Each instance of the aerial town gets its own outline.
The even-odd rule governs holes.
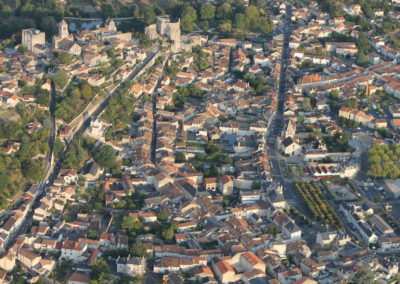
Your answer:
[[[142,1],[0,0],[0,283],[67,283],[71,284],[134,283],[233,283],[256,284],[400,283],[400,0],[252,0]]]

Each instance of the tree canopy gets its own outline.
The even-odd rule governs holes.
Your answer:
[[[367,174],[376,177],[387,177],[393,179],[397,179],[400,175],[400,170],[398,166],[400,159],[400,147],[396,144],[392,144],[390,147],[386,145],[381,145],[376,143],[372,145],[368,152],[368,167]]]
[[[71,54],[67,52],[59,52],[57,56],[57,63],[61,64],[65,64],[69,65],[71,62],[71,58],[72,60]]]
[[[133,256],[142,257],[147,257],[147,250],[146,246],[142,243],[138,242],[135,242],[132,246],[130,250],[130,252]]]
[[[113,282],[111,272],[110,274],[110,269],[108,265],[104,259],[100,258],[98,258],[94,264],[90,265],[91,271],[91,275],[90,273],[91,279],[91,283],[94,284],[107,283],[111,283]]]
[[[216,9],[214,5],[210,4],[206,4],[200,8],[200,13],[202,21],[203,20],[209,20],[214,18],[215,17],[215,13]]]
[[[186,161],[186,157],[184,153],[182,152],[180,152],[176,154],[175,158],[175,162],[177,163],[181,163]]]
[[[67,85],[68,81],[68,76],[66,72],[62,70],[58,70],[60,71],[57,71],[53,78],[56,85],[62,89],[63,88]]]
[[[197,13],[195,9],[191,6],[187,6],[182,13],[181,22],[180,21],[182,31],[186,32],[190,32],[193,30],[195,21],[197,20]]]
[[[114,150],[111,146],[107,145],[104,145],[96,154],[95,152],[94,158],[97,163],[103,168],[112,168],[115,164],[116,155]]]
[[[356,284],[374,284],[375,282],[374,278],[375,280],[374,274],[369,267],[363,266],[361,267],[360,267],[353,280],[353,283]]]

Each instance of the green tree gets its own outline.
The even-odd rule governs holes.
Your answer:
[[[54,0],[47,0],[46,7],[47,8],[50,10],[54,10],[57,5],[57,2]]]
[[[59,87],[63,89],[67,84],[68,82],[68,76],[66,72],[62,70],[58,70],[60,71],[57,71],[53,78],[54,79],[54,83]]]
[[[297,118],[297,122],[300,122],[298,123],[303,124],[305,120],[305,117],[304,116],[300,116]]]
[[[54,157],[56,157],[57,158],[63,149],[64,147],[64,145],[59,138],[57,138],[54,143]]]
[[[147,25],[154,23],[156,18],[156,15],[152,7],[148,6],[144,6],[143,8],[142,6],[142,12],[144,19],[144,21],[146,24]]]
[[[369,63],[369,57],[363,52],[359,52],[357,58],[357,63],[360,64],[364,64]]]
[[[90,239],[95,239],[93,240],[97,239],[97,232],[94,230],[89,230],[89,232],[87,234],[87,238]]]
[[[132,230],[137,230],[141,228],[142,227],[142,223],[140,221],[129,215],[125,216],[124,216],[122,220],[122,224],[121,225],[123,229]]]
[[[235,16],[234,24],[236,28],[240,29],[244,29],[246,26],[246,19],[244,14],[242,13],[237,13]]]
[[[22,171],[26,177],[32,181],[37,182],[43,180],[44,176],[44,170],[39,161],[31,160],[25,159],[27,160],[22,161],[21,166]]]
[[[141,257],[145,257],[147,254],[147,250],[146,246],[142,243],[139,242],[135,242],[132,246],[130,250],[130,253],[134,256]]]
[[[161,212],[157,212],[157,220],[160,222],[165,222],[167,220],[168,216],[169,216],[167,211],[163,211]]]
[[[6,189],[9,184],[9,177],[5,172],[1,172],[0,175],[0,190],[2,190]]]
[[[71,58],[72,60],[71,54],[70,54],[67,52],[61,52],[59,53],[58,54],[57,59],[57,63],[61,64],[65,64],[69,65],[71,62]]]
[[[214,18],[215,17],[215,13],[216,9],[214,5],[210,4],[206,4],[200,8],[200,13],[202,21],[203,20],[209,20]]]
[[[268,234],[272,235],[276,235],[280,233],[280,231],[279,227],[275,226],[270,226],[272,227],[269,227],[267,231],[268,233]]]
[[[168,241],[172,240],[173,239],[175,234],[173,228],[171,227],[168,228],[163,230],[162,235],[163,239],[167,240]]]
[[[302,109],[306,112],[308,112],[312,111],[312,107],[310,102],[310,98],[306,97],[305,99],[304,97]]]
[[[136,4],[134,4],[132,10],[132,14],[134,18],[139,18],[140,16],[140,10],[138,5]]]
[[[263,16],[258,19],[258,25],[260,29],[264,34],[269,35],[273,30],[274,26],[272,22],[267,16]]]
[[[71,168],[78,169],[79,167],[79,163],[76,154],[74,150],[70,149],[63,155],[63,160],[62,158],[63,164],[66,168]]]
[[[256,26],[257,21],[259,17],[259,11],[256,6],[250,5],[246,8],[245,13],[246,23],[249,28]]]
[[[196,11],[193,7],[189,6],[187,6],[184,10],[182,14],[181,21],[181,27],[182,31],[186,32],[190,32],[192,31],[194,27],[194,23],[197,19],[197,15]]]
[[[369,267],[363,266],[361,267],[360,267],[353,280],[353,283],[356,284],[374,284],[375,282],[374,277],[375,279],[374,274]]]
[[[110,269],[108,265],[104,259],[100,258],[98,259],[97,259],[95,263],[90,266],[91,270],[91,284],[92,282],[93,281],[97,281],[94,283],[107,283],[107,279],[110,279]]]
[[[177,163],[181,163],[186,161],[186,157],[184,153],[182,152],[180,152],[176,154],[175,158],[175,162]]]
[[[89,203],[86,204],[82,206],[81,207],[81,211],[84,213],[92,213],[93,211],[93,206]]]
[[[347,107],[355,109],[358,109],[358,100],[357,100],[353,98],[349,100],[346,100],[344,105]]]
[[[370,45],[368,40],[364,33],[360,32],[359,34],[359,38],[357,39],[356,43],[358,50],[359,53],[365,53],[369,51],[371,49],[371,45]]]
[[[157,16],[162,15],[166,14],[165,13],[164,9],[160,7],[158,3],[154,3],[153,5],[152,3],[152,8],[154,12]]]
[[[217,18],[222,19],[230,19],[232,14],[232,9],[231,5],[227,2],[225,2],[225,3],[218,7],[217,10],[216,14]]]
[[[185,7],[182,2],[178,2],[177,0],[172,0],[170,4],[168,9],[169,13],[172,17],[176,18],[181,16],[183,11]]]
[[[116,155],[114,150],[111,146],[107,145],[106,145],[102,147],[94,156],[95,161],[102,167],[105,168],[112,168],[115,164]]]
[[[47,39],[51,39],[53,35],[56,35],[58,31],[57,24],[57,23],[54,17],[52,16],[47,16],[43,18],[40,25],[40,29],[44,32],[45,32],[46,36]]]
[[[219,28],[222,33],[229,34],[231,31],[231,23],[229,22],[224,22],[226,23],[221,23],[219,27]]]
[[[92,87],[86,82],[82,82],[80,86],[80,93],[82,97],[86,100],[90,100],[93,96],[93,92]]]
[[[39,92],[39,94],[37,98],[37,103],[43,106],[48,106],[49,102],[49,99],[50,95],[49,91],[42,89],[40,89]]]
[[[7,5],[3,5],[3,7],[1,9],[1,17],[3,17],[5,19],[11,16],[12,15],[12,11],[11,7]]]
[[[147,35],[143,35],[140,39],[139,41],[140,45],[141,48],[146,49],[150,47],[151,47],[152,43],[150,40],[149,36]]]
[[[102,203],[100,202],[95,202],[94,207],[95,210],[98,211],[102,209],[103,207]]]
[[[17,50],[22,53],[29,51],[27,50],[29,49],[25,46],[21,44],[21,46],[20,44]]]
[[[114,9],[111,4],[106,3],[102,3],[101,6],[101,14],[103,18],[103,19],[107,19],[108,18],[113,17],[114,13]]]

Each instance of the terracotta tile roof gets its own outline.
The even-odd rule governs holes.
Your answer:
[[[215,264],[217,268],[220,272],[222,274],[224,274],[228,272],[233,272],[234,274],[234,269],[232,267],[228,262],[224,261],[220,261]]]
[[[309,84],[314,83],[321,82],[321,79],[319,74],[311,74],[313,75],[304,76],[301,81],[301,84]]]
[[[90,279],[90,275],[83,273],[74,272],[69,278],[68,281],[74,282],[89,283],[90,283],[91,277]]]

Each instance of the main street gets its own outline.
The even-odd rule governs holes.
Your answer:
[[[277,147],[277,139],[281,134],[284,127],[284,105],[286,93],[287,74],[287,70],[290,52],[289,45],[291,34],[291,23],[292,9],[291,5],[286,5],[286,15],[283,29],[284,39],[281,56],[281,65],[279,86],[278,93],[278,107],[274,119],[271,124],[271,129],[268,130],[266,152],[268,153],[271,167],[271,175],[275,181],[282,185],[283,191],[283,195],[288,204],[296,208],[301,212],[306,212],[306,209],[303,204],[295,202],[300,197],[291,181],[287,182],[283,175],[280,163],[278,150]],[[315,233],[314,228],[309,228],[303,231],[303,238],[309,241],[314,241],[315,237]],[[319,230],[322,228],[315,228]]]
[[[292,9],[290,5],[287,5],[286,9],[286,13],[283,31],[284,33],[284,41],[282,49],[281,60],[280,80],[279,84],[278,97],[278,105],[275,117],[271,125],[271,131],[269,131],[268,144],[266,150],[270,157],[271,166],[271,173],[274,179],[282,185],[284,189],[284,195],[288,186],[284,179],[280,168],[279,161],[277,157],[277,139],[282,131],[284,124],[283,112],[285,96],[286,84],[286,77],[287,65],[289,53],[289,44],[291,33],[291,28],[290,28]]]

